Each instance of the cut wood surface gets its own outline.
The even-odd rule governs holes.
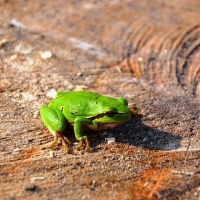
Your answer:
[[[177,199],[200,199],[200,105],[200,4],[199,0],[151,1],[120,1],[116,0],[106,1],[66,1],[62,0],[54,1],[16,1],[4,1],[0,2],[0,155],[0,199]],[[90,142],[93,149],[91,153],[76,150],[78,145],[72,132],[70,138],[72,142],[71,153],[67,154],[61,146],[53,149],[49,148],[49,143],[53,142],[53,137],[42,124],[39,114],[40,107],[49,103],[54,91],[71,91],[74,90],[88,90],[115,97],[123,97],[127,99],[131,110],[136,106],[138,114],[132,114],[131,120],[112,129],[94,135],[89,132]],[[117,142],[108,144],[105,139],[113,136]]]

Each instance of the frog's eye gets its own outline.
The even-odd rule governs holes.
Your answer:
[[[123,104],[123,105],[128,106],[128,104],[127,100],[123,98],[119,98],[118,101]]]

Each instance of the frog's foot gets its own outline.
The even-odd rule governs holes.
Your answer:
[[[70,142],[68,138],[64,136],[63,136],[62,132],[56,132],[55,135],[54,140],[50,146],[53,148],[58,145],[60,144],[60,142],[58,138],[60,138],[63,144],[64,144],[64,148],[67,152],[68,154],[70,151]]]
[[[63,136],[62,132],[57,132],[59,131],[56,132],[59,138],[60,138],[64,145],[64,148],[67,152],[68,154],[70,151],[70,142],[68,138],[64,136]]]
[[[81,139],[79,144],[78,149],[79,150],[83,149],[85,146],[85,148],[87,152],[91,152],[92,149],[91,149],[88,138],[87,137],[82,139]]]

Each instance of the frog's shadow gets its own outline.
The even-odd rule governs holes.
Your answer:
[[[142,115],[135,115],[133,113],[131,119],[127,122],[123,124],[121,124],[114,128],[106,130],[107,131],[94,131],[90,130],[86,132],[90,142],[90,144],[92,148],[96,148],[99,144],[104,143],[105,143],[105,138],[114,137],[117,143],[124,143],[142,148],[148,149],[159,150],[165,150],[165,151],[177,149],[181,146],[181,142],[182,138],[183,137],[175,135],[171,133],[158,130],[148,126],[143,123],[141,119],[142,119]],[[75,138],[74,134],[70,134],[66,132],[66,135],[70,140],[73,143],[77,141]],[[107,132],[106,133],[108,134],[101,134],[103,133]]]
[[[107,131],[109,133],[106,135],[100,135],[94,138],[95,139],[91,138],[91,145],[92,147],[97,146],[100,142],[105,142],[105,138],[110,137],[114,137],[118,143],[124,143],[147,149],[160,150],[168,151],[178,149],[181,145],[182,136],[175,135],[169,132],[166,132],[155,129],[144,124],[141,119],[142,119],[142,115],[136,115],[132,114],[132,116],[130,120],[126,123],[118,125],[118,126]]]

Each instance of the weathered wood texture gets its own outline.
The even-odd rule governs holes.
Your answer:
[[[145,0],[141,1],[118,0],[104,1],[70,1],[58,0],[40,1],[36,0],[24,1],[1,1],[0,6],[0,137],[0,199],[191,199],[200,199],[200,126],[200,109],[199,105],[200,97],[200,4],[199,0],[149,1]],[[77,144],[72,136],[72,154],[68,155],[61,147],[53,150],[55,156],[51,158],[47,144],[54,139],[42,125],[39,115],[39,108],[51,100],[46,95],[52,87],[55,91],[65,90],[86,89],[113,96],[123,96],[128,99],[130,106],[136,105],[141,115],[137,116],[133,115],[130,121],[107,132],[107,136],[101,135],[91,139],[91,144],[94,150],[92,153],[80,152],[76,150]],[[53,55],[48,59],[44,59],[39,55],[46,50],[50,50]],[[105,144],[105,137],[115,137],[117,142],[113,144]]]
[[[166,1],[156,1],[152,2],[146,1],[123,1],[122,3],[118,1],[112,1],[96,2],[90,3],[86,1],[78,2],[71,1],[66,7],[62,7],[63,3],[62,1],[55,2],[48,5],[42,2],[33,2],[28,8],[25,3],[21,3],[20,7],[26,7],[21,13],[16,8],[10,15],[26,25],[25,27],[34,31],[44,32],[45,34],[63,41],[69,40],[73,43],[92,55],[102,59],[108,65],[122,64],[129,67],[137,78],[142,79],[149,84],[157,86],[162,89],[167,86],[175,88],[180,87],[185,90],[194,95],[200,95],[200,67],[199,63],[200,35],[200,26],[199,9],[200,5],[199,1],[177,0],[172,2]],[[92,46],[84,46],[81,42],[88,42]],[[37,23],[39,16],[41,19],[40,23]]]

